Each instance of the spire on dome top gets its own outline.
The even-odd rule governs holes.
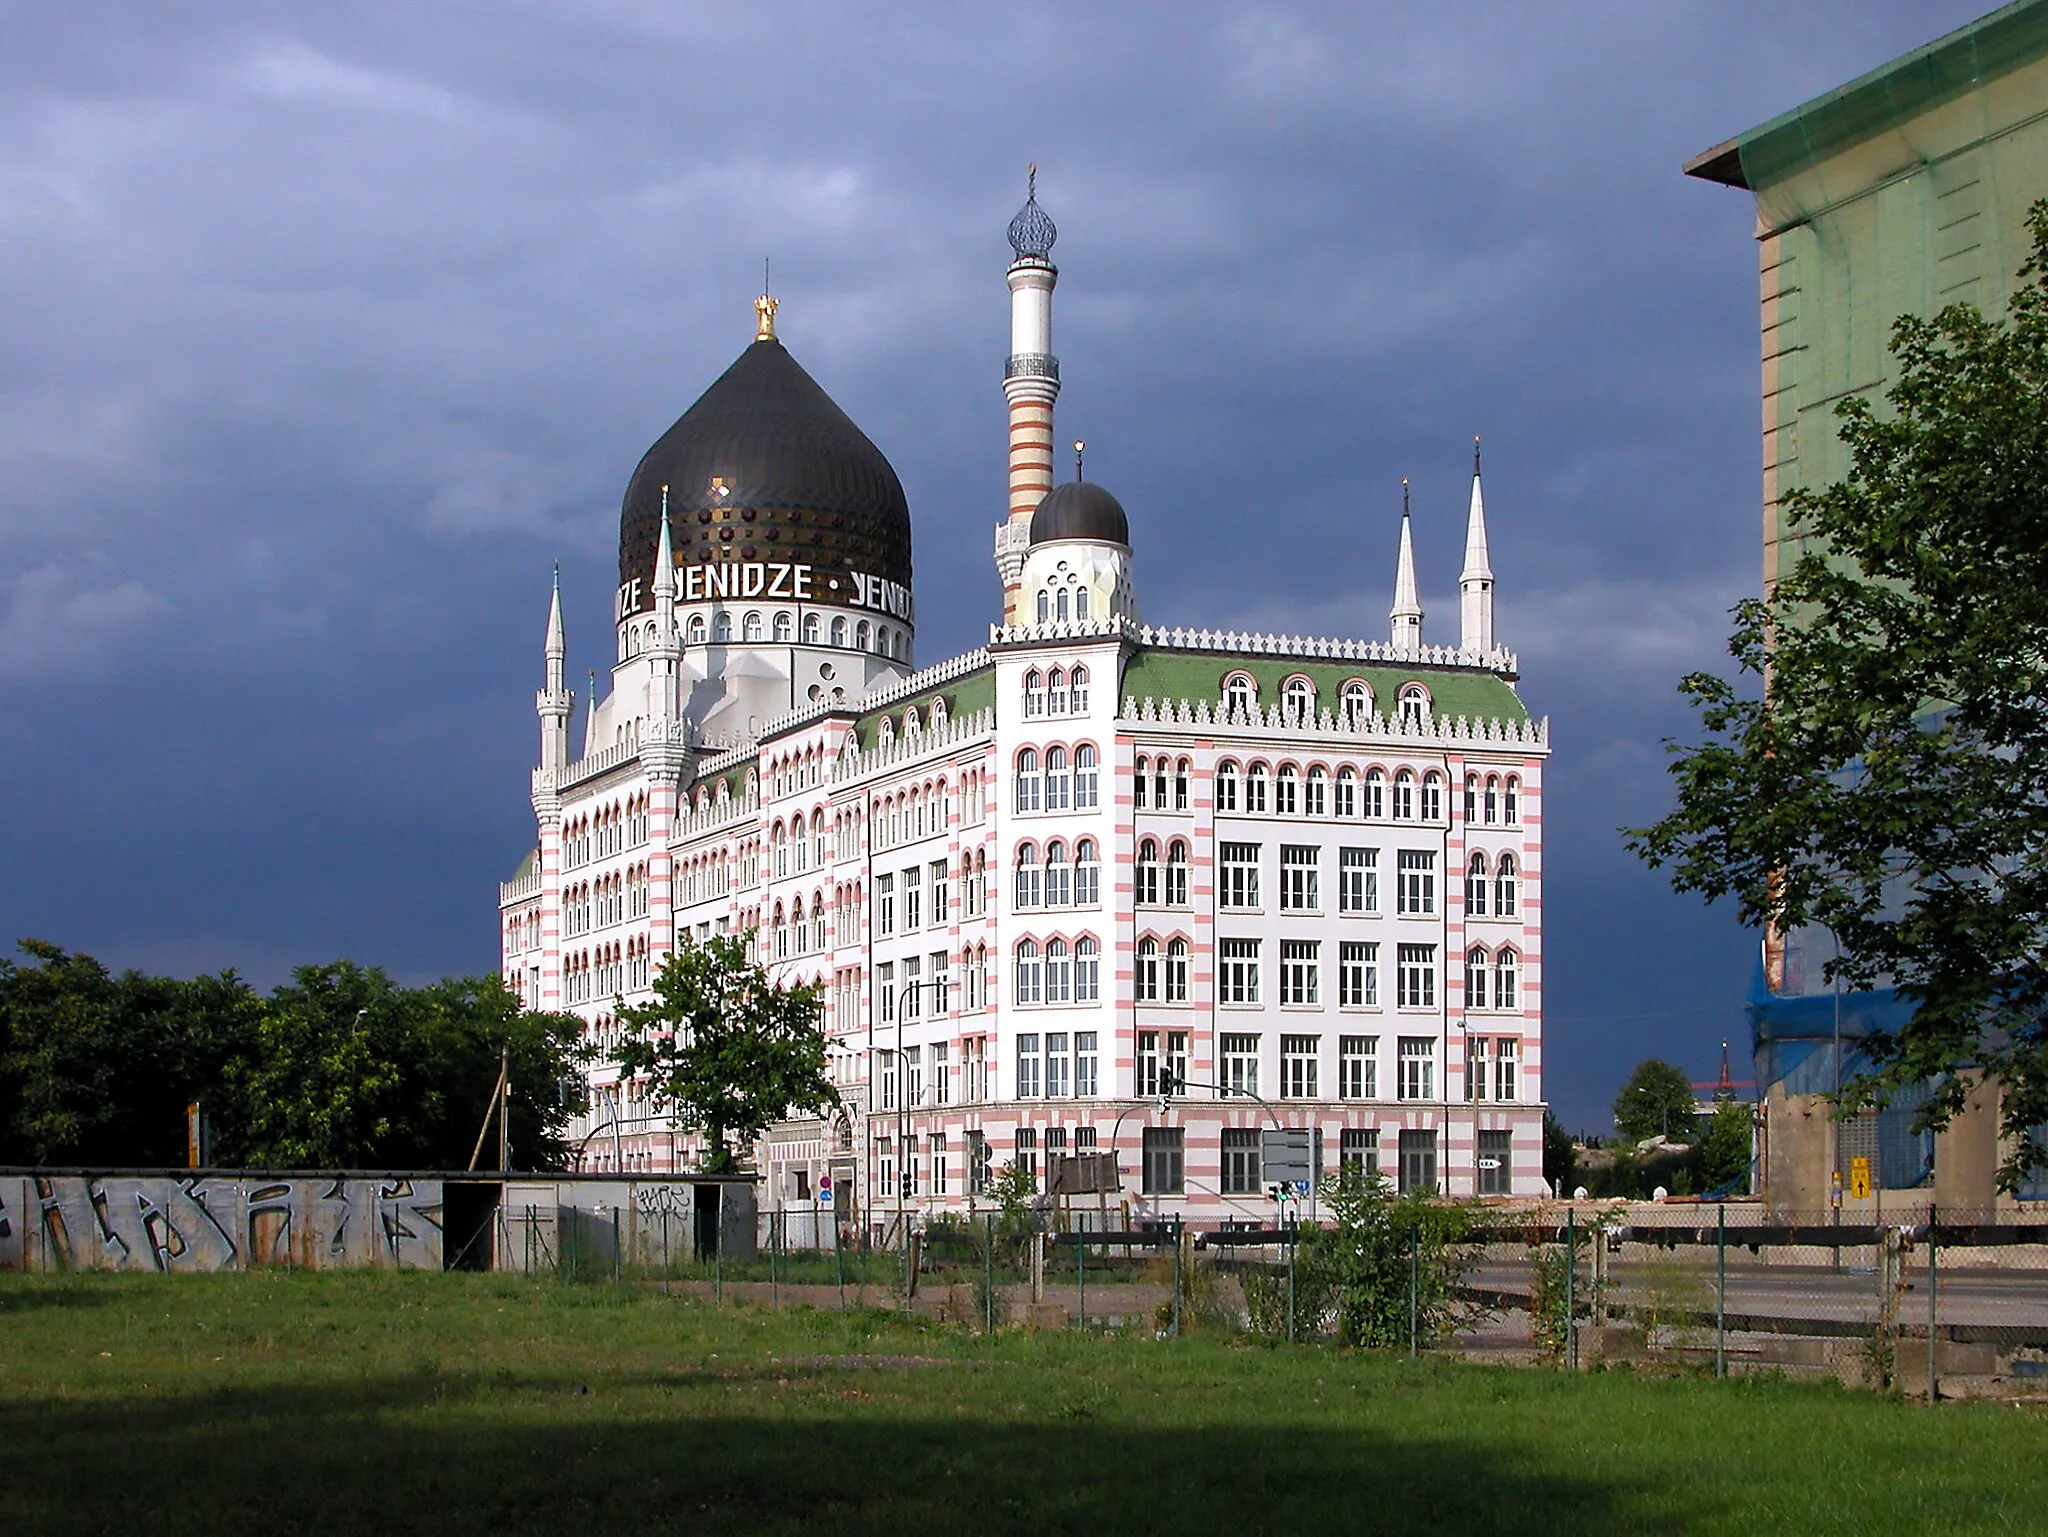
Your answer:
[[[1057,238],[1056,226],[1037,204],[1035,197],[1036,162],[1027,168],[1027,202],[1008,226],[1008,239],[1017,260],[1047,262]]]
[[[1392,644],[1397,651],[1409,654],[1419,653],[1421,648],[1423,612],[1419,602],[1412,543],[1408,480],[1403,477],[1403,504],[1394,602],[1390,612]]]
[[[1464,564],[1460,579],[1461,650],[1482,656],[1494,650],[1493,623],[1493,575],[1490,564],[1480,467],[1480,441],[1475,434],[1473,475],[1470,495]]]

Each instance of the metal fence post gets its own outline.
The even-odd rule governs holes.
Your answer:
[[[837,1222],[835,1209],[833,1221],[835,1271],[837,1283],[840,1308],[843,1314],[846,1309],[842,1238],[841,1225]]]
[[[662,1283],[663,1296],[668,1296],[670,1292],[670,1277],[672,1266],[669,1232],[669,1214],[665,1202],[661,1214],[663,1264]]]
[[[1296,1335],[1295,1314],[1295,1250],[1298,1233],[1296,1224],[1290,1220],[1286,1233],[1287,1273],[1286,1305],[1287,1309],[1287,1341],[1294,1344]]]
[[[1568,1207],[1565,1234],[1565,1253],[1566,1265],[1564,1307],[1564,1358],[1567,1370],[1576,1369],[1577,1347],[1575,1320],[1576,1242],[1575,1208]]]
[[[722,1233],[714,1229],[714,1305],[722,1305]],[[722,1227],[722,1220],[718,1226]]]
[[[1725,1339],[1726,1288],[1727,1280],[1726,1257],[1726,1207],[1724,1202],[1717,1206],[1717,1273],[1716,1306],[1715,1374],[1717,1379],[1726,1379]]]
[[[1410,1270],[1410,1350],[1411,1360],[1416,1357],[1419,1347],[1419,1235],[1411,1235]]]
[[[618,1205],[614,1204],[611,1209],[612,1244],[613,1250],[613,1280],[615,1284],[620,1280],[622,1267],[620,1214]]]
[[[1938,1316],[1938,1269],[1936,1233],[1935,1229],[1936,1207],[1930,1202],[1928,1220],[1928,1298],[1927,1353],[1928,1394],[1930,1405],[1939,1400],[1937,1360]]]
[[[1077,1284],[1078,1288],[1077,1321],[1079,1327],[1085,1330],[1087,1323],[1086,1317],[1085,1242],[1076,1242],[1077,1262]],[[1077,1229],[1076,1238],[1081,1236]]]
[[[995,1311],[995,1284],[993,1278],[993,1262],[995,1231],[995,1219],[992,1213],[985,1221],[984,1272],[985,1333],[992,1335],[994,1331]]]
[[[778,1212],[770,1212],[771,1306],[779,1306],[779,1286],[777,1260],[779,1243],[780,1224],[778,1220],[783,1214]]]
[[[1177,1338],[1182,1332],[1184,1233],[1182,1219],[1177,1215],[1174,1220],[1173,1233],[1174,1253],[1171,1331]]]

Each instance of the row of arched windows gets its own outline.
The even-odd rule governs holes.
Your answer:
[[[1019,1006],[1056,1005],[1094,1002],[1100,998],[1100,951],[1095,938],[1085,935],[1071,941],[1059,936],[1047,940],[1042,947],[1034,938],[1020,941],[1014,953],[1013,998]]]
[[[1487,825],[1515,825],[1519,824],[1521,786],[1517,776],[1490,774],[1483,778],[1476,774],[1468,774],[1465,781],[1464,798],[1464,814],[1466,822]]]
[[[1151,757],[1139,754],[1134,764],[1134,805],[1136,809],[1185,812],[1191,807],[1192,760],[1185,757],[1170,759],[1165,756]]]
[[[1187,906],[1190,901],[1190,847],[1186,840],[1173,839],[1166,846],[1163,864],[1160,841],[1147,837],[1139,841],[1135,869],[1135,901],[1138,906]]]
[[[1483,851],[1474,851],[1469,860],[1466,879],[1466,910],[1468,916],[1510,918],[1517,916],[1519,904],[1519,877],[1516,859],[1512,853],[1501,853],[1495,862],[1490,883],[1487,856]]]
[[[827,862],[826,825],[823,811],[814,811],[807,823],[801,815],[787,822],[777,819],[773,824],[770,835],[773,875],[778,879],[823,867]]]
[[[1361,776],[1349,766],[1340,768],[1333,778],[1321,764],[1312,765],[1305,774],[1293,763],[1282,763],[1276,772],[1261,759],[1242,767],[1233,759],[1218,763],[1215,775],[1215,802],[1217,812],[1350,819],[1438,822],[1444,820],[1444,775],[1432,769],[1420,775],[1404,767],[1390,778],[1382,768],[1371,767]]]
[[[1063,746],[1050,746],[1041,751],[1028,747],[1017,754],[1013,797],[1014,808],[1018,813],[1054,812],[1092,809],[1099,804],[1099,759],[1093,744],[1081,743],[1070,750]]]
[[[792,956],[822,952],[828,944],[825,901],[822,892],[813,892],[807,914],[804,898],[799,895],[787,905],[779,901],[773,906],[772,953],[775,960],[784,960]]]
[[[1088,710],[1089,670],[1085,665],[1075,665],[1070,671],[1057,666],[1044,673],[1034,668],[1026,673],[1024,679],[1023,711],[1024,717],[1059,716],[1084,713]]]
[[[1044,907],[1097,906],[1100,900],[1100,860],[1095,840],[1083,837],[1072,844],[1071,855],[1066,841],[1055,839],[1045,844],[1042,860],[1038,846],[1028,841],[1017,847],[1015,863],[1015,905],[1019,911]]]
[[[795,644],[799,628],[795,617],[789,610],[779,610],[770,615],[760,610],[746,610],[736,619],[732,611],[720,609],[708,618],[701,612],[690,615],[684,632],[687,644],[766,643]],[[802,644],[868,651],[908,661],[911,643],[909,632],[886,625],[873,626],[866,620],[851,623],[845,615],[833,616],[828,627],[821,613],[805,613],[801,624]],[[652,622],[644,626],[629,626],[627,633],[627,655],[633,655],[656,638]]]
[[[1135,984],[1135,1000],[1142,1003],[1186,1004],[1190,996],[1190,943],[1185,937],[1175,936],[1162,943],[1158,938],[1148,935],[1139,940],[1137,946]]]
[[[506,923],[506,955],[510,956],[539,948],[541,943],[541,915],[538,908],[534,907],[508,916]]]
[[[1283,680],[1279,695],[1284,720],[1305,724],[1316,720],[1320,702],[1314,681],[1298,673]],[[1370,686],[1362,679],[1348,679],[1340,686],[1336,708],[1337,720],[1350,729],[1361,729],[1374,715],[1374,698]],[[1227,719],[1250,719],[1261,706],[1257,682],[1248,672],[1228,673],[1222,684],[1222,698]],[[1428,720],[1432,706],[1429,691],[1420,681],[1411,681],[1400,686],[1396,696],[1396,714],[1404,725],[1419,726]]]
[[[1037,595],[1035,608],[1037,624],[1090,619],[1092,603],[1090,590],[1080,580],[1077,574],[1067,573],[1062,580],[1040,589]]]
[[[1491,953],[1483,946],[1475,946],[1467,950],[1465,961],[1465,1006],[1468,1011],[1512,1011],[1518,1009],[1520,959],[1515,949],[1506,945]]]
[[[645,843],[648,837],[648,797],[642,793],[570,819],[563,826],[563,868],[571,869]]]

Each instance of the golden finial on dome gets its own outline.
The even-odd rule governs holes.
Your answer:
[[[775,316],[780,302],[770,293],[770,264],[768,258],[764,258],[764,276],[763,291],[753,303],[758,317],[756,341],[776,341]]]

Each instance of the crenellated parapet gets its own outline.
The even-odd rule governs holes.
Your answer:
[[[1360,714],[1356,716],[1324,709],[1307,716],[1290,713],[1285,706],[1230,708],[1224,701],[1136,699],[1125,697],[1119,728],[1160,727],[1194,729],[1212,734],[1267,738],[1277,735],[1404,748],[1445,749],[1493,748],[1548,753],[1548,718],[1443,717],[1426,712],[1409,715]]]

